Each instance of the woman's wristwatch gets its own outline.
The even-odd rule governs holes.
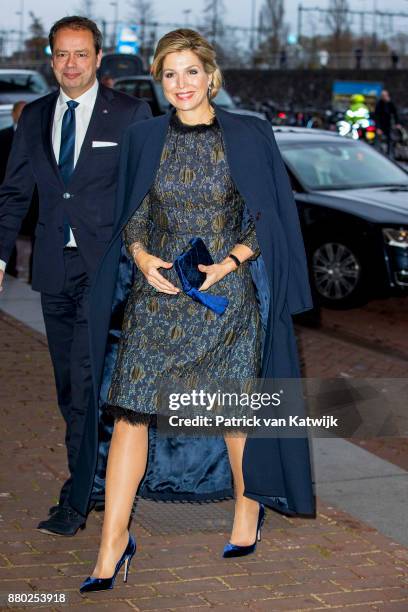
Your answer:
[[[227,256],[229,257],[234,261],[237,267],[237,268],[241,265],[241,261],[238,258],[238,257],[231,253]]]

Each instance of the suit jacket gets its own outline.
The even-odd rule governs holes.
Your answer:
[[[20,118],[13,142],[6,177],[0,189],[0,259],[7,261],[10,255],[22,221],[29,207],[35,184],[39,195],[39,217],[35,232],[36,239],[34,251],[32,286],[34,290],[57,293],[62,290],[64,280],[63,243],[63,218],[65,213],[72,229],[82,258],[91,279],[112,234],[119,153],[119,146],[93,148],[91,142],[99,140],[119,143],[126,128],[134,122],[151,117],[151,111],[146,103],[100,85],[94,108],[77,163],[68,184],[63,181],[53,152],[51,136],[54,111],[59,93],[54,92],[27,105]]]
[[[261,255],[249,264],[256,289],[264,333],[261,377],[268,393],[276,382],[278,391],[282,380],[288,395],[281,410],[297,416],[305,416],[299,383],[300,369],[291,315],[313,308],[308,275],[307,262],[298,215],[289,179],[270,124],[257,118],[227,112],[216,106],[216,115],[222,129],[231,176],[254,220]],[[85,514],[89,498],[103,493],[105,467],[110,431],[103,409],[114,365],[123,314],[123,308],[132,285],[133,262],[127,257],[122,240],[123,229],[151,187],[159,164],[171,115],[171,110],[167,115],[141,122],[127,131],[122,145],[116,214],[112,238],[97,271],[90,296],[90,345],[94,390],[93,409],[88,410],[86,426],[69,503]],[[157,435],[156,428],[150,427],[148,466],[139,491],[140,496],[163,500],[210,500],[232,495],[232,484],[227,451],[223,438],[179,436],[169,437]],[[315,507],[307,433],[301,428],[297,428],[297,437],[274,437],[266,426],[255,437],[248,436],[245,444],[243,468],[246,495],[284,513],[314,515]],[[267,409],[261,416],[270,416]]]

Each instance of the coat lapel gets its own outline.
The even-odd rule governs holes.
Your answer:
[[[143,199],[152,186],[159,166],[169,124],[174,108],[168,112],[152,121],[152,128],[139,156],[137,173],[131,173],[121,167],[121,172],[126,172],[126,178],[130,181],[125,187],[124,191],[119,197],[119,203],[121,210],[116,234],[120,233]]]
[[[41,119],[41,127],[43,147],[46,157],[50,164],[59,181],[63,182],[54,153],[52,145],[52,131],[53,121],[57,100],[60,92],[55,92],[50,98],[49,102],[43,107]]]
[[[258,214],[257,205],[258,196],[262,196],[262,184],[259,183],[260,165],[262,161],[252,125],[248,125],[241,120],[239,116],[224,110],[214,104],[217,119],[221,128],[226,149],[228,165],[233,181],[252,213]]]

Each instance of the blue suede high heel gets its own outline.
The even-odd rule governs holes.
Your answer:
[[[125,564],[124,582],[127,582],[128,572],[132,558],[136,551],[136,541],[129,533],[129,538],[127,546],[124,552],[116,565],[113,576],[109,578],[104,578],[88,577],[83,583],[80,588],[80,593],[99,591],[113,589],[116,577],[123,564]]]
[[[264,505],[260,503],[259,506],[259,512],[257,524],[257,532],[255,541],[253,544],[245,546],[236,545],[228,542],[224,549],[222,557],[226,558],[244,556],[252,553],[255,551],[257,542],[261,540],[261,532],[262,528],[265,518],[265,509]]]

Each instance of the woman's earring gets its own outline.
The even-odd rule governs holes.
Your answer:
[[[211,95],[213,87],[212,83],[210,83],[208,87],[207,96],[208,94],[208,99],[211,100]]]

